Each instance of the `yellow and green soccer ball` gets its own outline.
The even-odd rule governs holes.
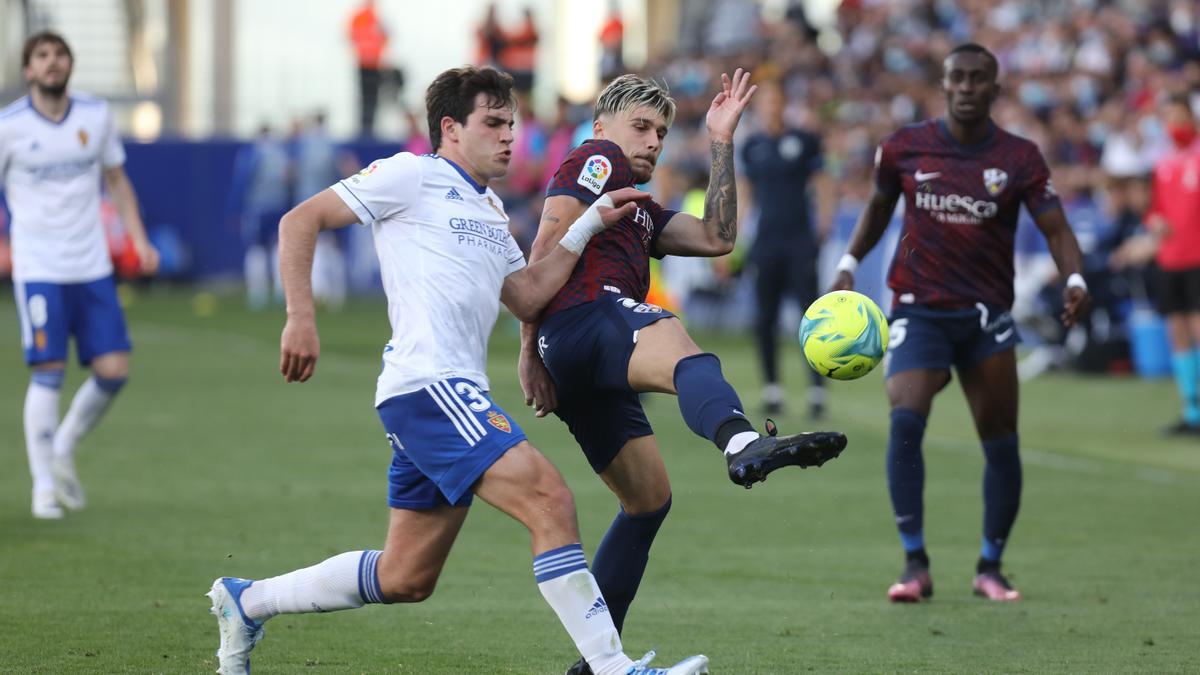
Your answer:
[[[857,292],[844,290],[829,293],[819,298],[807,308],[800,326],[799,339],[807,361],[814,370],[827,377],[839,380],[850,380],[864,376],[877,366],[883,358],[888,344],[888,324],[881,310],[870,298]]]

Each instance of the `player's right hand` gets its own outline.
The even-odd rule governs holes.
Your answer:
[[[627,216],[632,216],[636,210],[639,202],[650,198],[651,194],[632,187],[626,187],[606,193],[613,203],[613,208],[601,206],[597,207],[601,220],[605,227],[611,227]]]
[[[841,290],[853,290],[854,286],[854,277],[852,273],[848,271],[843,270],[838,272],[831,287],[829,292]]]
[[[519,358],[518,370],[520,382],[525,396],[525,405],[534,407],[536,417],[544,417],[556,409],[557,404],[555,384],[537,353],[527,349],[522,349]]]
[[[281,354],[280,371],[287,382],[304,382],[311,378],[314,372],[320,349],[319,339],[314,318],[303,319],[289,318],[283,330],[281,338]]]

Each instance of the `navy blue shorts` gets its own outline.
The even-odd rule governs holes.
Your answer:
[[[628,366],[640,328],[674,315],[658,306],[611,294],[553,314],[542,323],[538,338],[539,353],[556,385],[558,404],[555,414],[565,422],[596,473],[602,473],[629,440],[653,434],[638,395],[628,384]]]
[[[80,283],[14,282],[14,290],[26,363],[30,365],[67,360],[69,338],[74,335],[78,360],[84,366],[89,365],[95,357],[114,352],[130,352],[131,346],[122,309],[118,300],[114,278],[110,276],[92,282]]]
[[[884,365],[887,377],[907,370],[920,369],[950,370],[951,366],[960,369],[969,367],[994,354],[1014,348],[1020,341],[1013,319],[1007,310],[979,303],[973,308],[958,310],[943,310],[920,305],[902,304],[896,306],[890,319],[889,343]]]
[[[393,449],[393,457],[388,476],[389,489],[388,504],[394,508],[421,510],[443,505],[468,506],[472,500],[471,487],[506,451],[526,438],[522,429],[474,383],[462,378],[450,378],[429,385],[420,390],[390,398],[378,406],[377,410]]]

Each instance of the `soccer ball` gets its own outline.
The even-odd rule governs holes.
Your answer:
[[[888,324],[881,310],[871,299],[857,292],[841,290],[829,293],[819,298],[808,307],[801,322],[799,338],[805,357],[812,368],[824,376],[839,380],[857,379],[869,373],[882,360],[888,344]]]

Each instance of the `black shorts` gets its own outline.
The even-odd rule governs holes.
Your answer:
[[[628,366],[636,341],[637,332],[646,326],[674,315],[656,306],[608,293],[599,299],[572,307],[552,315],[542,323],[539,333],[538,350],[556,386],[558,404],[555,414],[565,422],[596,473],[604,471],[626,443],[632,439],[652,435],[653,431],[642,408],[639,396],[628,384]]]
[[[1200,312],[1200,266],[1183,270],[1160,270],[1158,289],[1157,307],[1159,312],[1163,314],[1169,314],[1189,312]]]

